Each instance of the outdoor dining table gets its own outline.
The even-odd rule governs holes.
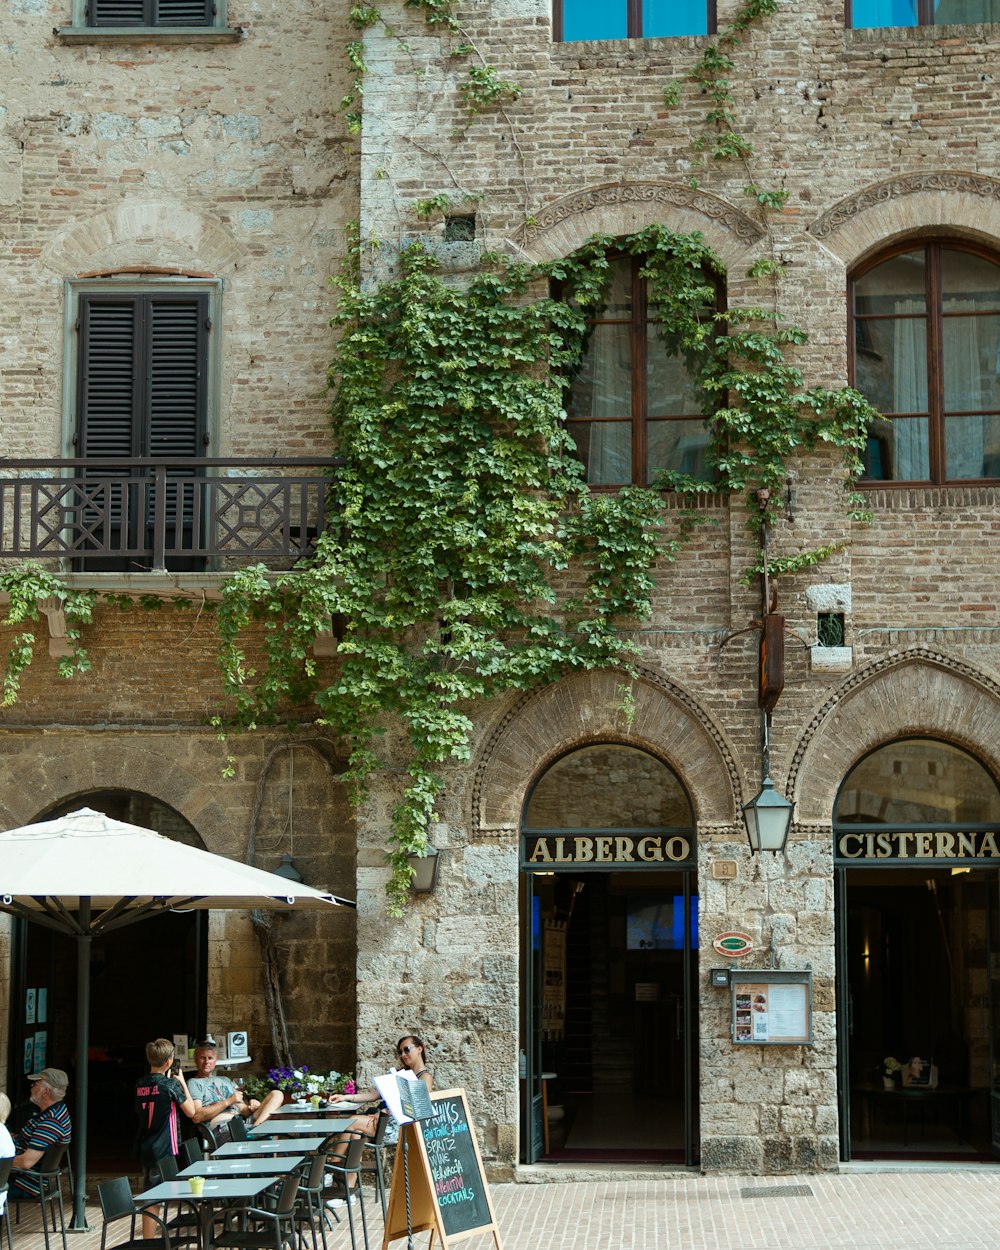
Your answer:
[[[341,1115],[336,1117],[305,1119],[285,1119],[277,1121],[272,1117],[262,1124],[251,1126],[248,1130],[247,1139],[256,1141],[270,1137],[314,1135],[320,1133],[328,1136],[345,1131],[356,1117],[352,1115]]]
[[[217,1158],[206,1159],[191,1164],[178,1172],[178,1179],[184,1179],[194,1176],[212,1178],[237,1176],[241,1177],[275,1175],[286,1175],[296,1170],[305,1160],[307,1156],[300,1153],[281,1157],[259,1155],[255,1157]]]
[[[200,1195],[193,1193],[187,1180],[177,1179],[163,1182],[136,1195],[135,1200],[138,1205],[172,1202],[186,1202],[196,1206],[199,1223],[199,1244],[202,1250],[207,1250],[211,1243],[212,1218],[217,1207],[231,1202],[255,1198],[276,1183],[280,1182],[281,1177],[273,1173],[259,1177],[244,1177],[206,1178]]]
[[[319,1151],[327,1140],[325,1136],[314,1135],[306,1137],[272,1138],[249,1141],[227,1142],[220,1145],[212,1154],[212,1159],[223,1159],[243,1156],[248,1157],[281,1156],[289,1154],[299,1154],[306,1155]]]
[[[315,1108],[309,1103],[289,1103],[278,1108],[271,1113],[271,1118],[280,1117],[284,1118],[293,1117],[306,1118],[341,1117],[347,1114],[357,1114],[355,1107],[351,1105],[346,1106],[342,1104],[335,1107],[324,1103]]]

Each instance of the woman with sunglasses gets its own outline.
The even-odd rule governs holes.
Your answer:
[[[416,1079],[422,1081],[430,1092],[433,1088],[433,1077],[426,1065],[426,1044],[418,1035],[408,1034],[399,1039],[396,1045],[396,1053],[402,1069],[411,1071]],[[363,1135],[370,1138],[375,1135],[380,1111],[362,1115],[351,1121],[344,1133],[339,1135],[331,1151],[332,1155],[344,1152],[337,1149],[337,1143],[346,1142],[356,1136]],[[356,1091],[352,1094],[335,1095],[328,1099],[329,1106],[336,1106],[346,1103],[357,1105],[382,1100],[377,1088]],[[332,1208],[340,1208],[346,1205],[345,1199],[335,1198],[327,1201],[327,1205]],[[394,1137],[397,1126],[390,1120],[386,1141]],[[354,1200],[353,1187],[355,1176],[350,1178],[349,1201]]]

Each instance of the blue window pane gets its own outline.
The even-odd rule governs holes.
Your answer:
[[[643,0],[642,33],[645,37],[702,35],[708,33],[706,0]]]
[[[868,28],[916,26],[918,22],[917,17],[917,0],[853,0],[852,11],[852,27],[856,29]]]
[[[1000,21],[1000,0],[935,0],[934,9],[934,25],[984,23]]]
[[[627,0],[563,0],[563,37],[564,41],[622,39],[627,37]]]

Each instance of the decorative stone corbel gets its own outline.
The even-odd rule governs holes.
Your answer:
[[[67,624],[62,600],[54,595],[38,601],[39,610],[45,615],[49,632],[48,651],[50,656],[54,658],[72,657],[75,653],[74,649],[67,636]]]

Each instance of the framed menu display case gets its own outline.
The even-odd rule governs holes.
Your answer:
[[[729,975],[732,1009],[731,1034],[733,1042],[739,1045],[812,1045],[812,987],[810,970],[748,969],[731,969]]]

